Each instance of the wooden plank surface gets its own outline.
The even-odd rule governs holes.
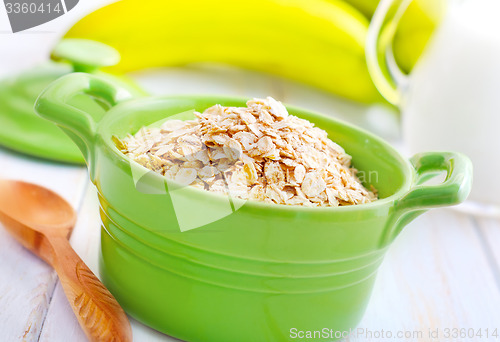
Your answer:
[[[490,263],[491,268],[495,271],[495,279],[498,286],[500,289],[500,218],[482,218],[478,217],[473,219],[477,227],[480,238],[483,244],[483,247],[488,258]]]
[[[469,329],[480,330],[499,328],[500,337],[500,292],[495,279],[496,269],[492,269],[477,232],[473,217],[450,210],[442,209],[432,211],[423,215],[404,229],[389,250],[379,272],[370,304],[364,318],[358,327],[373,331],[387,330],[395,334],[399,331],[422,332],[422,336],[407,339],[417,341],[430,341],[429,330],[439,330],[440,338],[434,340],[462,341],[491,340],[477,337],[461,339],[445,339],[445,329]],[[365,333],[351,341],[368,341]],[[495,229],[500,232],[500,225]]]

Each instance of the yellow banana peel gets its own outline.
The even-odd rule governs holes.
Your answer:
[[[122,54],[122,60],[114,70],[124,72],[151,67],[179,65],[196,62],[208,62],[227,63],[255,70],[272,73],[312,85],[352,100],[368,103],[382,100],[369,76],[365,61],[364,46],[369,21],[354,8],[340,0],[262,0],[244,1],[222,0],[154,0],[150,1],[124,0],[95,11],[76,23],[65,36],[98,40],[114,47]]]
[[[379,2],[379,0],[343,0],[347,3],[351,5],[362,13],[368,18],[371,18],[377,7]]]
[[[410,5],[402,18],[395,36],[393,44],[394,55],[396,60],[403,71],[408,72],[412,69],[424,51],[435,30],[441,21],[445,12],[447,0],[414,0]]]
[[[111,72],[125,72],[154,67],[183,65],[198,62],[226,63],[254,70],[271,73],[308,84],[349,99],[365,103],[383,101],[373,84],[367,70],[364,53],[364,47],[369,20],[379,0],[263,0],[243,1],[221,0],[153,0],[149,1],[123,0],[102,8],[83,18],[70,29],[65,37],[94,39],[113,46],[122,54],[122,60]],[[445,0],[415,0],[405,15],[394,43],[396,58],[405,71],[411,68],[422,51],[437,22],[431,2],[440,2]],[[421,5],[424,1],[427,7]]]
[[[406,11],[400,22],[393,44],[393,48],[396,60],[403,71],[409,72],[413,67],[423,52],[434,31],[443,17],[447,1],[445,0],[413,0]],[[344,0],[364,14],[368,18],[372,17],[378,5],[379,0]]]

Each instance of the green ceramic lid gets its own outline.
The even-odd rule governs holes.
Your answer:
[[[116,49],[102,43],[90,40],[80,39],[64,39],[54,49],[51,56],[53,60],[70,61],[76,72],[91,72],[101,67],[104,67],[116,65],[120,60],[120,55]]]
[[[145,94],[137,86],[127,79],[106,74],[98,71],[99,68],[116,64],[119,60],[119,53],[109,46],[93,41],[78,39],[68,39],[60,42],[53,52],[51,61],[14,77],[0,81],[0,145],[4,146],[16,151],[43,158],[70,163],[84,163],[81,153],[71,139],[54,124],[41,118],[34,113],[33,106],[39,94],[52,82],[62,76],[75,71],[83,71],[101,75],[113,82],[125,87],[135,94],[140,96]],[[69,102],[79,107],[83,106],[97,115],[104,114],[104,110],[96,103],[83,95],[76,95]]]

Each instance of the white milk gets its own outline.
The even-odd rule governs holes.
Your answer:
[[[455,3],[451,2],[447,15],[427,49],[425,54],[412,72],[402,108],[403,118],[403,135],[409,151],[413,153],[423,151],[442,150],[459,151],[469,156],[474,164],[474,180],[470,200],[500,207],[500,0],[466,0]]]

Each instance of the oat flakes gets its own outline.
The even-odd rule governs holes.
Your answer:
[[[289,205],[318,206],[340,206],[367,203],[377,199],[376,192],[365,189],[356,176],[357,170],[351,167],[351,158],[340,146],[329,139],[326,132],[316,127],[310,122],[289,114],[280,102],[269,97],[265,99],[254,99],[247,102],[247,107],[224,107],[218,104],[200,113],[195,113],[196,119],[187,121],[173,120],[166,121],[160,128],[142,128],[134,135],[130,135],[121,140],[115,139],[118,148],[134,161],[184,185],[190,185],[204,190],[227,194],[240,198]]]

